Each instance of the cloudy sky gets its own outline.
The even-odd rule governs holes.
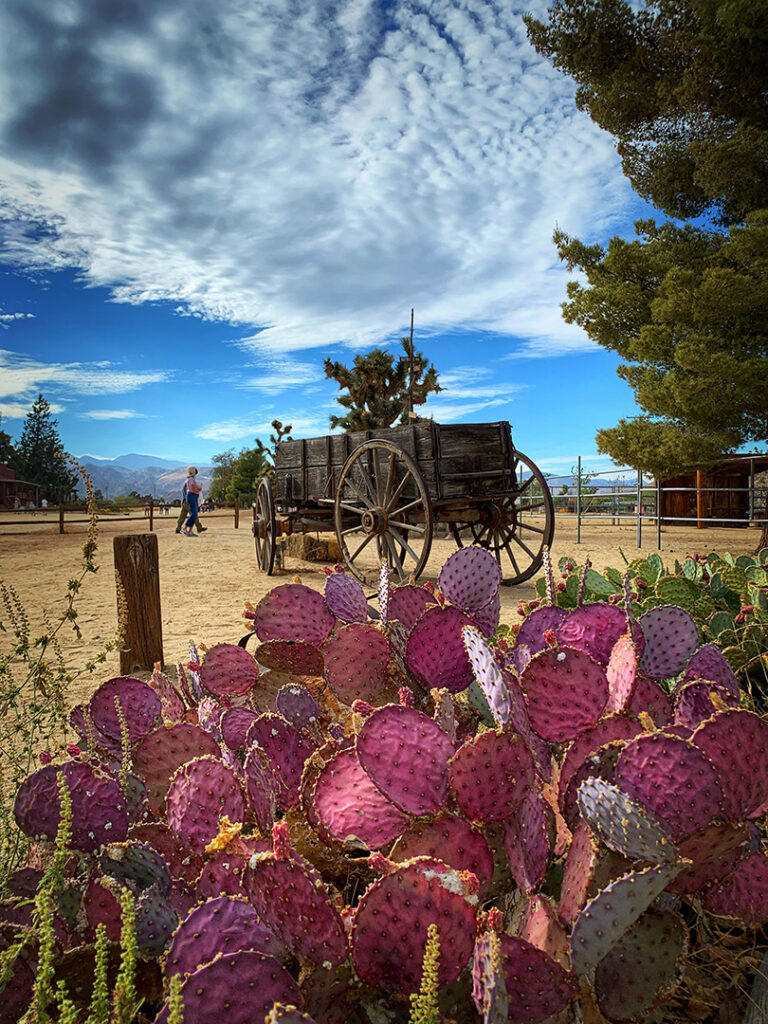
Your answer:
[[[62,437],[72,453],[112,457],[131,451],[200,462],[227,448],[239,449],[269,435],[271,419],[293,424],[294,437],[325,434],[338,390],[321,368],[326,356],[346,362],[373,345],[397,347],[415,307],[416,344],[439,369],[443,392],[422,408],[440,422],[511,421],[516,444],[545,468],[568,470],[577,455],[594,455],[594,431],[636,411],[631,394],[615,375],[616,360],[560,318],[568,273],[559,265],[551,238],[555,226],[592,242],[631,232],[632,221],[645,212],[622,177],[612,140],[574,107],[573,85],[537,56],[526,40],[523,10],[543,17],[547,4],[450,0],[6,0],[0,7],[4,59],[0,67],[0,406],[4,428],[17,437],[32,401],[41,390],[56,412]]]

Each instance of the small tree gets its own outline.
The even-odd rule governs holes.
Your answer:
[[[212,479],[207,495],[212,499],[218,501],[226,499],[226,493],[232,478],[237,458],[233,448],[212,457],[214,468]]]
[[[52,418],[49,404],[40,393],[30,412],[26,417],[21,438],[14,453],[14,467],[22,478],[35,482],[56,501],[68,500],[78,481],[78,475],[70,470],[67,463],[67,456],[57,430],[57,421]]]
[[[407,337],[400,340],[405,353],[396,360],[393,354],[377,348],[364,355],[355,356],[352,368],[326,358],[324,365],[326,377],[337,381],[341,390],[349,392],[336,399],[348,411],[345,416],[330,416],[331,427],[341,427],[347,431],[376,429],[389,427],[399,419],[401,423],[409,422],[412,406],[424,404],[429,394],[441,391],[436,370],[421,353],[414,351],[411,339]]]
[[[14,461],[15,451],[12,444],[10,435],[0,428],[0,463],[11,465]],[[0,414],[0,424],[2,421],[2,417]]]
[[[236,499],[248,501],[252,500],[260,479],[269,473],[270,465],[264,454],[257,448],[252,449],[243,449],[238,456],[234,465],[232,475],[226,491],[226,499],[232,502]]]

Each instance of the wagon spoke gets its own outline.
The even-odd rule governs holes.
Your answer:
[[[512,537],[516,542],[528,555],[533,561],[537,557],[534,553],[517,535],[513,533]]]
[[[357,556],[358,556],[371,540],[375,534],[368,534],[356,550],[349,556],[351,561],[354,561]]]
[[[393,527],[389,527],[388,534],[397,539],[397,543],[407,551],[414,560],[414,561],[418,563],[419,557],[404,537],[401,537]]]
[[[405,522],[397,522],[395,525],[398,530],[405,530],[424,535],[426,528],[418,524],[412,524]]]
[[[342,536],[347,536],[356,533],[360,532],[360,527],[361,526],[357,525],[341,531]]]
[[[389,501],[385,509],[388,513],[396,503],[403,491],[406,484],[413,474],[408,470]],[[410,507],[414,504],[420,504],[419,500],[415,501]]]
[[[355,494],[360,502],[361,502],[368,508],[373,507],[369,499],[361,494],[353,480],[349,477],[346,481],[350,488]]]
[[[394,482],[395,474],[395,466],[396,462],[395,457],[395,453],[391,451],[388,462],[388,471],[385,489],[384,498],[385,507],[388,507],[389,499],[391,495],[391,489]]]
[[[543,528],[537,527],[530,524],[519,521],[518,522],[517,526],[521,529],[524,529],[543,535],[547,532]]]
[[[520,571],[512,550],[509,543],[509,539],[505,537],[504,541],[504,545],[508,556],[513,568],[516,575],[520,575]]]
[[[361,509],[359,505],[353,505],[347,502],[339,501],[339,506],[344,509],[353,513],[359,515],[366,509]]]
[[[412,508],[419,507],[422,503],[419,498],[397,509],[392,510],[386,509],[390,518],[406,513],[412,509]]]
[[[405,576],[405,572],[399,556],[395,548],[394,542],[389,532],[388,532],[383,535],[390,552],[393,561],[401,578]]]

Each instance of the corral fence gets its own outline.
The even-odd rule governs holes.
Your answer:
[[[694,485],[687,486],[676,483],[665,486],[662,481],[627,467],[584,470],[580,456],[573,472],[566,474],[545,474],[558,520],[571,520],[576,522],[576,542],[581,543],[582,526],[600,522],[618,526],[635,523],[637,548],[642,547],[644,531],[655,530],[657,547],[662,548],[662,526],[667,525],[688,525],[703,529],[709,527],[761,527],[767,522],[768,474],[757,471],[755,459],[745,459],[742,476],[746,481],[745,486],[728,486],[719,482],[709,486],[703,473],[692,474]],[[520,498],[520,512],[535,518],[540,515],[535,484]],[[681,506],[688,506],[692,511],[683,515],[673,514]],[[524,481],[521,470],[521,486]]]
[[[58,523],[59,534],[65,533],[67,525],[90,523],[87,506],[80,504],[70,503],[57,506],[49,504],[46,508],[25,506],[21,508],[0,507],[0,532],[7,526],[50,526]],[[153,503],[149,505],[119,506],[98,509],[98,516],[101,523],[131,521],[144,524],[151,533],[155,530],[155,519],[168,521],[177,519],[180,511],[180,504],[166,506]],[[233,515],[235,528],[239,528],[241,504],[236,500],[233,504],[216,508],[210,515],[223,512]]]

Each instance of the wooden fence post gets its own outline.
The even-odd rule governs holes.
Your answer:
[[[706,483],[705,476],[702,470],[697,469],[696,474],[696,485],[697,491],[696,495],[697,505],[697,528],[702,529],[707,527],[707,523],[703,521],[707,517],[706,500],[706,495],[703,489]]]
[[[149,528],[150,532],[153,532],[153,521],[154,503],[153,498],[150,498],[149,517]]]
[[[113,541],[114,558],[116,578],[123,590],[126,616],[124,649],[120,653],[120,671],[124,676],[137,669],[152,671],[156,662],[163,663],[161,605],[160,600],[158,546],[157,534],[148,534],[116,536]]]
[[[64,505],[62,500],[59,506],[59,534],[65,534],[64,523]]]
[[[239,528],[239,500],[236,496],[234,506],[234,528]]]

